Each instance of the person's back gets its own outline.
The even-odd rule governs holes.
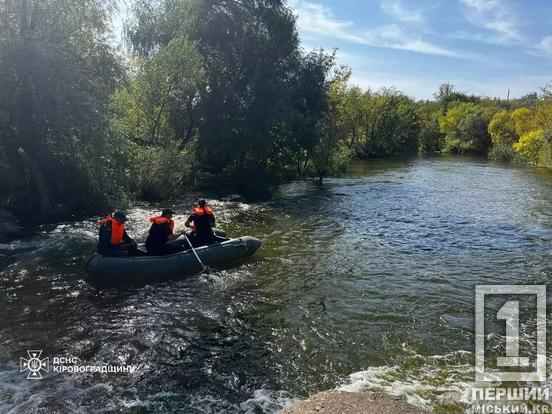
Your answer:
[[[206,201],[204,199],[200,199],[198,203],[199,207],[193,209],[191,214],[186,222],[186,226],[192,228],[193,231],[192,242],[195,246],[200,246],[212,243],[217,240],[212,230],[215,226],[215,218],[211,209],[206,205]]]
[[[100,225],[99,232],[98,253],[108,256],[117,256],[131,254],[134,252],[136,244],[127,234],[124,225],[127,220],[126,216],[123,212],[119,211],[97,223]]]
[[[148,255],[165,255],[175,253],[184,250],[184,247],[176,245],[172,245],[169,243],[179,237],[174,234],[174,222],[172,218],[173,211],[169,209],[165,209],[160,216],[150,218],[151,225],[148,236],[145,243]]]

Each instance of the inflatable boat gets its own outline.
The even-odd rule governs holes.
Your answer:
[[[87,272],[86,282],[98,288],[115,287],[121,287],[146,284],[165,281],[170,279],[201,272],[203,268],[191,250],[164,256],[118,257],[112,257],[95,254],[89,258],[86,264]],[[233,239],[220,243],[196,248],[195,251],[205,266],[212,267],[226,265],[232,262],[252,256],[261,246],[261,240],[248,236]]]

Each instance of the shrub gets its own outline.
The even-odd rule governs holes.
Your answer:
[[[136,194],[141,199],[149,201],[156,201],[166,199],[176,195],[182,187],[182,182],[191,182],[191,158],[187,152],[179,150],[176,146],[167,148],[151,147],[136,147],[134,154],[134,161],[132,186],[132,192]]]
[[[518,160],[519,156],[511,145],[502,145],[494,145],[491,149],[489,153],[489,159],[496,161],[511,161]]]
[[[522,136],[518,142],[514,144],[515,151],[525,158],[530,162],[535,164],[539,164],[541,152],[543,148],[544,142],[544,130],[534,130]]]

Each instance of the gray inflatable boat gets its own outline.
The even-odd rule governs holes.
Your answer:
[[[122,287],[160,282],[186,275],[191,275],[202,271],[202,267],[191,250],[164,256],[124,257],[111,257],[95,254],[89,258],[86,264],[88,276],[84,279],[90,284],[98,288],[115,287]],[[221,243],[195,248],[196,252],[205,266],[212,267],[221,266],[253,255],[261,246],[261,240],[248,236],[229,240]]]

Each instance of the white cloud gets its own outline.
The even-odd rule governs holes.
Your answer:
[[[405,9],[400,0],[383,0],[380,5],[383,11],[395,19],[401,22],[410,23],[415,23],[417,24],[424,23],[425,19],[421,11],[419,10],[409,10]]]
[[[487,30],[490,33],[480,34],[471,34],[462,38],[500,44],[508,44],[519,43],[523,40],[518,27],[519,25],[516,16],[509,3],[505,0],[459,0],[464,7],[464,14],[467,20],[473,24]]]
[[[537,49],[542,53],[549,56],[552,56],[552,34],[551,36],[547,36],[542,39],[537,46]]]
[[[290,0],[289,5],[297,12],[299,29],[305,33],[321,35],[359,44],[370,46],[402,50],[425,54],[453,57],[461,57],[456,53],[423,40],[418,36],[404,33],[402,29],[394,24],[363,31],[358,30],[352,21],[341,21],[334,17],[332,10],[320,4],[310,2],[303,0]]]
[[[362,42],[361,38],[349,33],[348,29],[354,26],[354,23],[350,21],[340,21],[334,18],[330,9],[320,4],[299,0],[291,0],[288,5],[294,9],[298,16],[298,25],[300,29],[310,33],[320,34],[358,43]]]

